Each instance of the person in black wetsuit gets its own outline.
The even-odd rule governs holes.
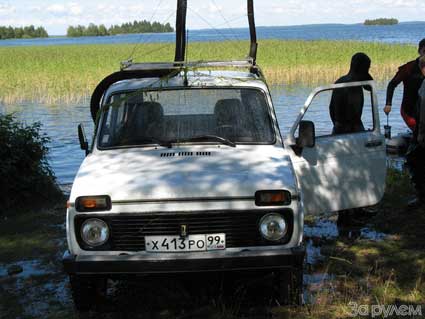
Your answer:
[[[418,91],[422,83],[424,76],[421,72],[419,65],[419,58],[418,58],[399,67],[399,70],[392,80],[388,83],[386,104],[384,111],[387,115],[392,111],[392,101],[395,89],[402,81],[403,83],[404,89],[402,102],[400,111],[403,119],[408,127],[414,132],[416,125],[416,109],[418,98]],[[425,56],[425,39],[423,39],[419,42],[418,49],[418,53],[420,57]]]
[[[337,89],[333,91],[329,109],[331,118],[334,126],[333,130],[333,134],[341,134],[359,132],[364,131],[364,127],[361,119],[364,105],[364,96],[363,89],[370,90],[370,87],[354,87]],[[369,73],[371,62],[370,58],[364,53],[356,53],[351,60],[351,65],[349,73],[336,81],[335,84],[364,81],[369,81],[374,80]],[[354,218],[362,212],[362,209],[351,209],[338,212],[338,218],[337,225],[341,236],[347,235],[350,231],[346,231],[353,226]]]
[[[364,100],[363,87],[353,87],[351,88],[347,88],[337,89],[333,91],[329,108],[330,116],[334,126],[333,130],[333,134],[340,134],[364,131],[364,127],[361,119],[363,110]],[[365,53],[357,53],[352,57],[351,64],[349,73],[336,81],[335,84],[362,81],[369,81],[373,79],[369,73],[371,62],[370,58]],[[369,89],[366,86],[365,89]]]

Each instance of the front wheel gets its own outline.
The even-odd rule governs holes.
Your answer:
[[[70,286],[75,307],[78,311],[83,312],[87,312],[100,300],[102,296],[106,294],[107,284],[107,278],[102,278],[90,276],[70,275]]]

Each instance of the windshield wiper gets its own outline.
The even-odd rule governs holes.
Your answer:
[[[204,141],[214,141],[232,147],[236,147],[236,143],[228,139],[224,138],[220,136],[212,135],[200,135],[202,136],[197,136],[184,139],[180,139],[176,140],[168,141],[170,143],[183,143],[187,142]]]

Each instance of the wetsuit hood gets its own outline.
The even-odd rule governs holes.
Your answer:
[[[357,53],[352,57],[350,70],[349,73],[353,80],[358,81],[368,81],[373,80],[372,76],[369,74],[369,70],[371,65],[371,61],[370,59],[366,54],[362,53]]]

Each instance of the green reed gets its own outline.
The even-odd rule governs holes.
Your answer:
[[[86,45],[23,47],[0,47],[0,103],[13,103],[21,101],[30,101],[46,103],[77,103],[90,96],[97,83],[107,75],[119,69],[119,62],[128,59],[136,45],[130,44],[121,44],[117,45]],[[408,45],[391,45],[374,43],[347,41],[294,41],[266,40],[259,43],[258,60],[270,84],[305,85],[313,85],[333,82],[341,75],[347,73],[351,56],[357,52],[364,52],[372,58],[372,75],[379,81],[387,81],[396,71],[398,66],[416,57],[416,47]],[[224,41],[217,42],[190,43],[188,50],[188,60],[218,60],[241,59],[248,54],[248,43],[244,41]],[[139,62],[172,61],[174,54],[174,44],[138,44],[133,59]]]

